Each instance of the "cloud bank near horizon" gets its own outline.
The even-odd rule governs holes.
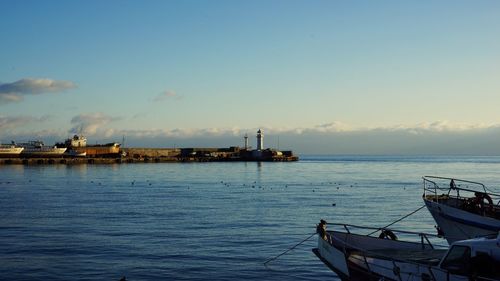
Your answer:
[[[479,155],[500,155],[500,124],[476,124],[454,123],[446,121],[428,122],[410,126],[406,125],[399,125],[367,128],[357,127],[338,121],[305,128],[294,128],[260,127],[264,132],[264,141],[266,147],[292,150],[299,154],[456,154]],[[28,139],[36,136],[44,138],[48,141],[62,141],[69,134],[80,133],[86,135],[89,140],[103,142],[120,141],[125,137],[127,147],[218,147],[243,146],[243,136],[248,133],[251,145],[255,145],[254,135],[259,128],[244,129],[236,127],[231,128],[175,129],[145,129],[127,130],[114,128],[115,122],[123,119],[101,113],[89,113],[74,116],[71,121],[72,128],[68,131],[59,131],[47,130],[36,132],[16,132],[15,128],[41,119],[26,116],[16,117],[0,117],[0,140],[23,138]]]
[[[48,79],[46,78],[24,78],[17,81],[10,83],[0,83],[0,104],[4,104],[14,102],[19,102],[23,100],[25,95],[36,95],[46,93],[58,93],[70,89],[76,88],[76,84],[70,81]]]
[[[45,115],[40,117],[26,116],[27,115],[19,116],[0,116],[0,135],[10,134],[15,135],[18,128],[37,123],[44,122],[52,118],[52,115]]]
[[[292,150],[299,154],[433,154],[500,155],[500,125],[482,125],[453,124],[449,122],[435,122],[418,124],[414,126],[395,126],[371,128],[354,128],[342,123],[320,125],[309,128],[273,128],[263,127],[265,147],[278,148],[284,150]],[[258,128],[246,130],[235,128],[222,129],[214,128],[212,129],[188,130],[177,129],[171,130],[154,130],[116,131],[121,135],[125,135],[129,146],[140,146],[141,144],[149,146],[181,147],[204,146],[214,147],[243,146],[243,135],[248,132],[251,145],[255,146],[255,133]]]

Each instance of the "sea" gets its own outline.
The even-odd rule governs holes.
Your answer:
[[[423,206],[423,176],[430,175],[458,178],[482,182],[492,191],[500,191],[500,157],[440,156],[355,156],[351,155],[321,156],[303,155],[299,161],[286,163],[262,162],[169,163],[98,165],[0,165],[0,280],[160,280],[340,280],[310,251],[317,245],[317,237],[312,235],[321,218],[328,222],[375,227],[385,226]],[[411,231],[436,233],[435,224],[427,210],[423,209],[390,227]],[[330,229],[342,228],[331,224]]]

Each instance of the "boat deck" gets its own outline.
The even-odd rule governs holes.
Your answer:
[[[351,252],[351,255],[356,255],[361,256],[372,257],[397,260],[411,261],[417,263],[431,265],[437,265],[446,252],[446,249],[424,249],[420,250],[416,249],[378,249],[376,250],[372,250],[368,252],[355,251]]]

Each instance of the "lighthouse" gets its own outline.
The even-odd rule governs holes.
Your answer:
[[[244,139],[244,146],[245,150],[248,150],[249,147],[248,142],[248,136],[249,135],[245,134]]]
[[[263,141],[263,137],[264,137],[263,133],[261,129],[260,128],[257,132],[257,150],[260,151],[264,149]]]

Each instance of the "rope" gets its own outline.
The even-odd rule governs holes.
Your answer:
[[[381,229],[384,229],[404,219],[410,216],[419,211],[425,207],[427,206],[425,205],[424,205],[419,208],[406,215],[391,223],[368,234],[367,235],[367,236],[371,235],[375,233]]]
[[[305,239],[300,242],[292,247],[288,249],[282,253],[276,256],[269,259],[262,264],[266,265],[270,262],[277,259],[278,258],[282,256],[295,248],[300,245],[307,241],[315,235],[317,234],[315,233],[313,233]]]
[[[270,262],[277,259],[290,251],[294,249],[298,246],[302,244],[312,238],[316,233],[314,233],[309,236],[297,244],[278,255],[269,259],[264,262],[264,265],[266,265]],[[427,205],[424,205],[412,212],[389,224],[382,228],[380,228],[376,230],[369,234],[368,235],[368,236],[373,234],[381,229],[384,229],[408,217],[419,211],[425,207]]]

